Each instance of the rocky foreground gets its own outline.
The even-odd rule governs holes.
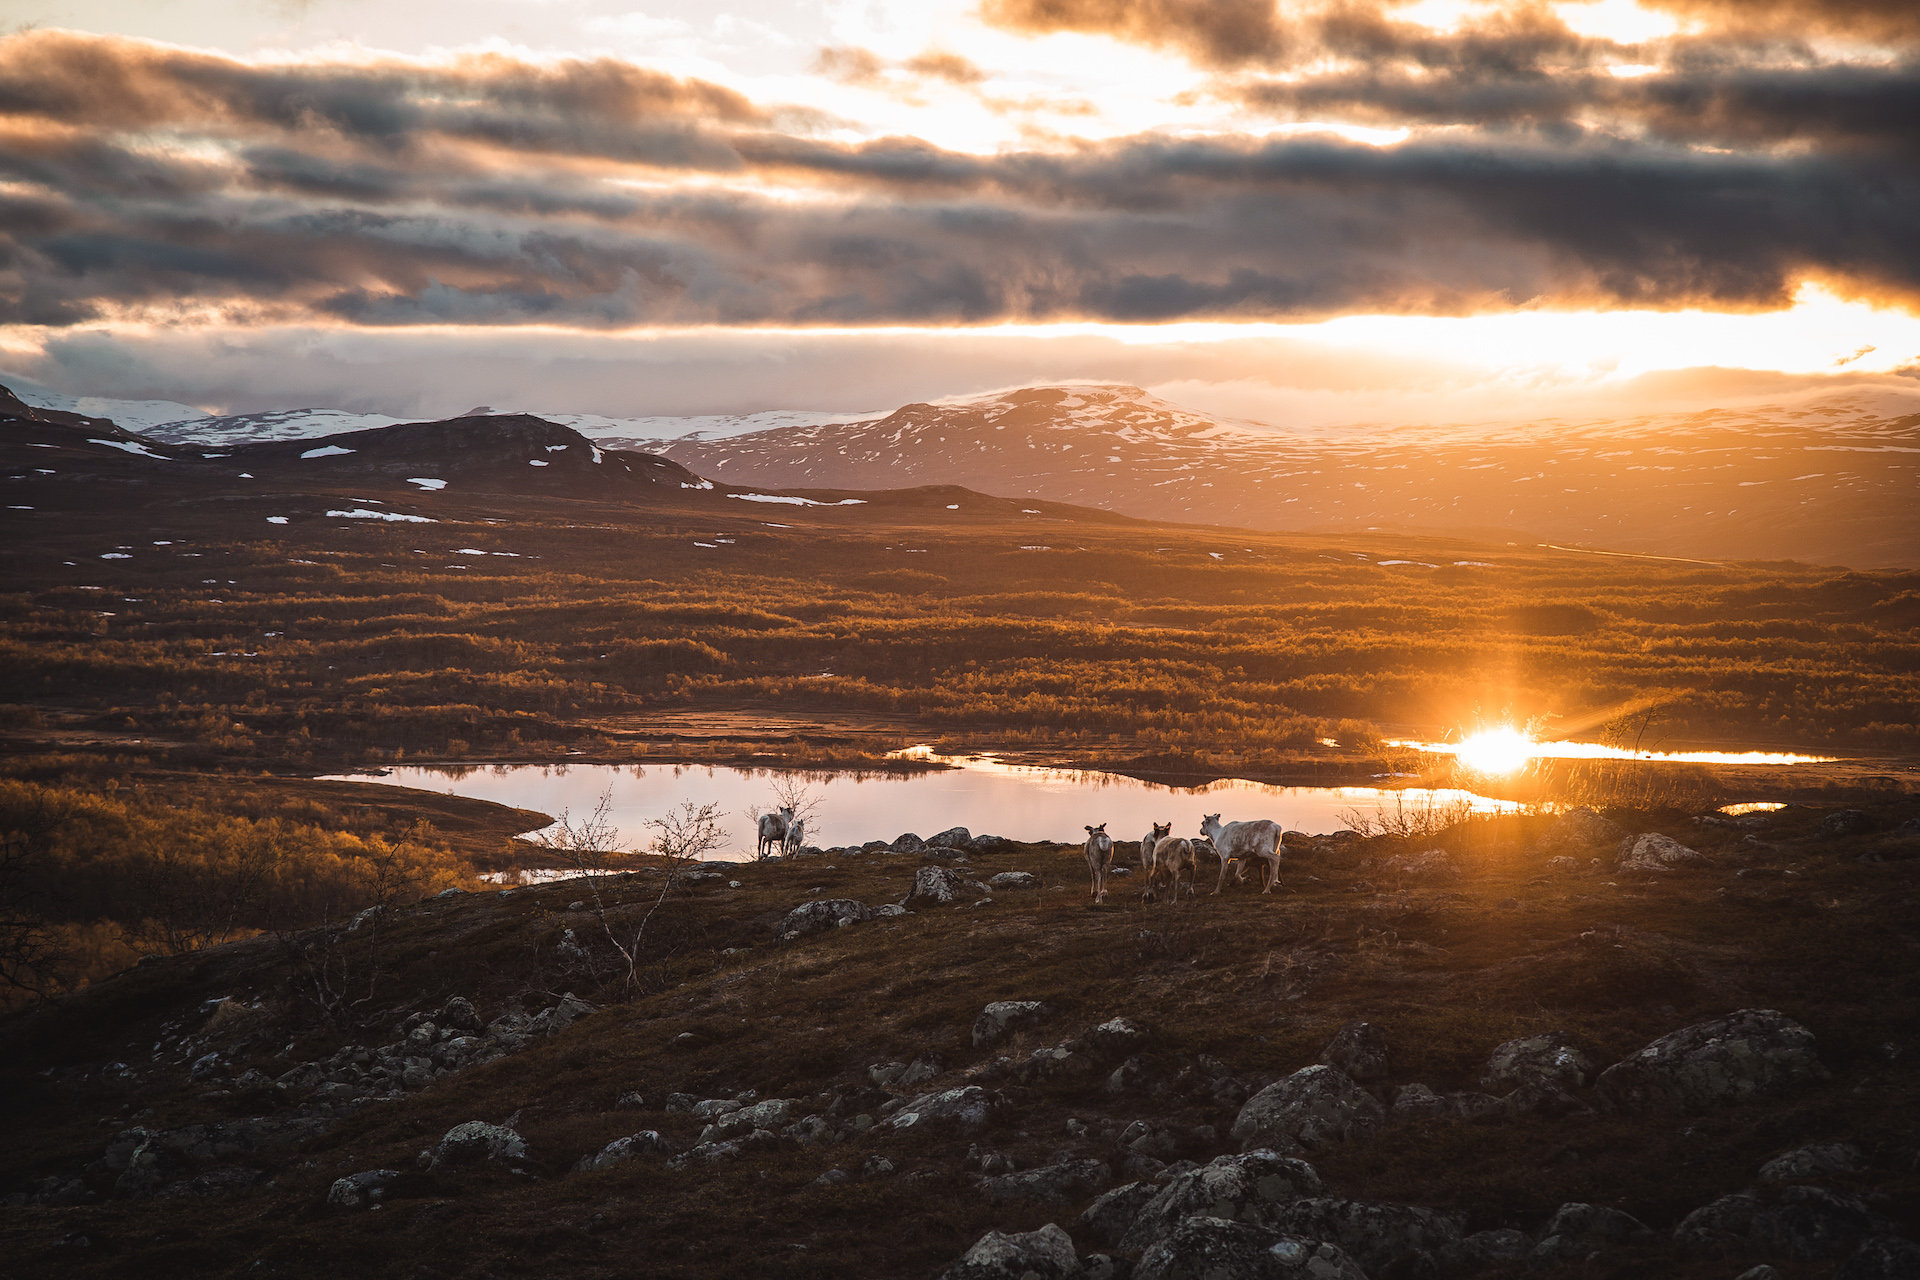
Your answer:
[[[1738,1275],[1878,1280],[1920,1275],[1919,829],[1906,802],[1742,817],[1591,813],[1484,823],[1417,844],[1290,833],[1280,893],[1237,886],[1190,904],[1139,906],[1121,878],[1106,908],[1089,908],[1079,850],[949,832],[825,850],[770,864],[667,869],[431,900],[362,916],[342,928],[151,963],[6,1027],[10,1128],[0,1229],[20,1274],[337,1274],[339,1259],[378,1275],[941,1275],[951,1279]]]

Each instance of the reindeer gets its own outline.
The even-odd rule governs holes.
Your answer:
[[[805,838],[805,820],[796,817],[790,821],[782,842],[782,850],[783,856],[790,858],[796,855],[803,846]]]
[[[1155,886],[1163,873],[1171,880],[1172,900],[1176,905],[1180,897],[1180,882],[1182,870],[1186,873],[1188,900],[1194,897],[1195,856],[1192,842],[1184,838],[1167,835],[1158,839],[1154,846],[1142,895],[1142,901],[1153,901]]]
[[[1088,833],[1085,845],[1085,854],[1091,877],[1090,894],[1094,903],[1103,903],[1107,892],[1106,884],[1113,854],[1113,843],[1105,830],[1104,822],[1097,827],[1089,825],[1084,828]]]
[[[1255,858],[1263,862],[1263,893],[1270,892],[1277,884],[1284,845],[1281,825],[1264,819],[1221,824],[1220,814],[1204,815],[1200,828],[1201,834],[1211,840],[1220,858],[1220,879],[1213,893],[1218,894],[1224,887],[1229,866],[1240,863],[1236,883],[1244,881],[1246,864]]]
[[[775,812],[760,815],[757,822],[758,840],[755,859],[767,858],[769,850],[783,844],[794,817],[793,808],[784,806]]]
[[[1172,823],[1165,824],[1153,823],[1148,835],[1140,840],[1138,853],[1142,874],[1150,873],[1153,863],[1153,851],[1159,840],[1171,834]]]

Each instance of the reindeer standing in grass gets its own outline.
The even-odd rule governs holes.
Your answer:
[[[1172,902],[1179,902],[1181,875],[1185,873],[1189,901],[1194,897],[1194,880],[1196,864],[1193,842],[1183,838],[1167,835],[1159,838],[1154,845],[1142,895],[1142,901],[1153,901],[1157,882],[1164,875],[1171,881]]]
[[[1138,849],[1140,869],[1143,876],[1150,874],[1153,864],[1153,852],[1159,840],[1171,834],[1172,823],[1165,824],[1153,823],[1148,835],[1140,840]]]
[[[1090,893],[1094,904],[1103,903],[1107,892],[1106,884],[1113,854],[1113,842],[1105,830],[1106,824],[1102,823],[1097,827],[1089,825],[1084,828],[1088,834],[1084,848],[1092,882]]]
[[[805,844],[805,820],[795,817],[789,823],[782,842],[782,850],[783,856],[790,858],[796,855]]]
[[[1239,864],[1236,884],[1244,881],[1247,864],[1256,859],[1263,863],[1263,893],[1270,892],[1277,885],[1284,848],[1284,830],[1278,823],[1264,819],[1221,824],[1221,814],[1204,815],[1201,825],[1201,835],[1211,840],[1220,858],[1220,879],[1213,893],[1218,894],[1224,886],[1230,865]]]
[[[756,859],[763,859],[769,856],[769,851],[783,846],[794,817],[794,809],[789,806],[784,806],[774,812],[761,815],[757,821],[758,842],[756,850]]]

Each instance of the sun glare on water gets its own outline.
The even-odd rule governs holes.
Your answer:
[[[1534,756],[1536,743],[1527,735],[1511,726],[1478,731],[1462,741],[1454,752],[1457,761],[1473,771],[1485,774],[1500,775],[1514,773],[1525,767]]]

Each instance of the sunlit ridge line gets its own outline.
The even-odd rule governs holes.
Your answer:
[[[1527,744],[1526,751],[1531,758],[1562,759],[1611,759],[1661,763],[1696,763],[1770,765],[1830,763],[1838,757],[1782,752],[1677,751],[1669,752],[1623,748],[1594,743],[1532,741]],[[1387,745],[1439,755],[1459,756],[1462,744],[1426,742],[1406,739],[1389,739]]]

